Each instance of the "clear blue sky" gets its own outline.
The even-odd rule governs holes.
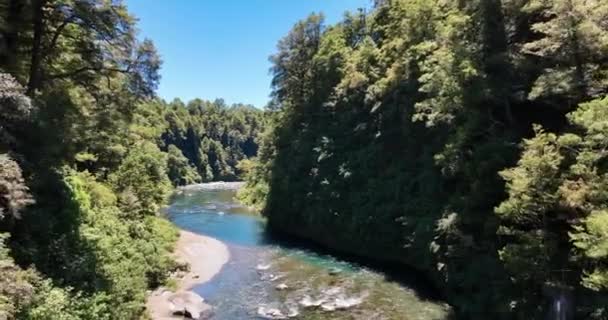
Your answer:
[[[186,101],[195,98],[209,99],[224,98],[227,103],[246,102],[261,108],[267,103],[270,90],[270,81],[268,57],[275,52],[277,41],[287,33],[295,23],[312,12],[324,12],[327,24],[339,21],[346,10],[353,11],[361,7],[370,8],[370,0],[126,0],[129,10],[139,19],[140,38],[146,37],[153,40],[164,62],[161,72],[162,77],[158,92],[159,96],[169,101],[176,97]]]

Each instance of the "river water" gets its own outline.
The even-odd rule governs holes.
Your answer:
[[[414,277],[396,280],[388,273],[350,261],[343,260],[316,249],[285,240],[278,240],[266,233],[264,220],[250,210],[238,204],[234,199],[236,191],[219,185],[223,189],[214,189],[217,185],[201,185],[183,189],[173,197],[168,213],[170,219],[180,228],[215,238],[226,243],[232,256],[220,273],[208,282],[193,289],[215,307],[213,319],[231,320],[246,319],[262,319],[273,315],[277,318],[292,316],[296,319],[362,319],[437,320],[449,318],[450,309],[445,303],[429,298],[428,290]]]

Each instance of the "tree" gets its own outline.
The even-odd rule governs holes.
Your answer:
[[[608,31],[608,27],[604,22],[608,17],[608,7],[604,1],[594,0],[590,1],[570,0],[539,1],[533,0],[528,2],[524,9],[527,13],[538,15],[542,19],[534,23],[530,29],[541,38],[525,43],[521,49],[523,53],[537,57],[544,70],[535,81],[529,96],[530,100],[542,97],[553,97],[555,102],[571,108],[573,102],[600,96],[606,93],[605,70],[605,61],[608,56],[608,40],[605,35]],[[568,103],[563,103],[560,99],[565,99]]]
[[[25,271],[21,269],[17,266],[9,255],[9,251],[6,247],[7,234],[2,233],[0,236],[0,317],[7,319],[14,319],[21,307],[30,303],[34,295],[35,289],[31,282],[35,276],[31,270]]]
[[[312,77],[312,70],[311,65],[312,59],[318,49],[319,43],[323,29],[323,23],[324,17],[320,14],[311,14],[307,19],[296,23],[288,35],[281,39],[277,45],[278,53],[272,56],[270,60],[273,64],[272,70],[273,76],[272,84],[273,88],[273,94],[280,103],[287,105],[298,106],[306,103],[306,96],[311,85]]]
[[[159,79],[157,75],[160,61],[151,42],[145,41],[141,44],[137,44],[134,34],[133,19],[128,13],[124,4],[120,2],[88,1],[71,1],[65,2],[42,0],[37,0],[30,3],[32,32],[33,33],[28,78],[28,94],[40,89],[49,81],[75,80],[85,83],[96,77],[125,75],[133,93],[148,95],[152,94]],[[59,59],[62,55],[69,59]]]
[[[4,154],[0,154],[0,221],[7,215],[13,219],[19,219],[23,209],[34,202],[29,190],[24,181],[20,167],[17,163]]]
[[[111,184],[120,195],[120,200],[134,218],[149,215],[153,216],[157,214],[159,207],[166,199],[171,188],[171,183],[167,176],[167,160],[166,155],[159,150],[157,146],[149,142],[145,142],[131,147],[129,152],[116,171],[109,176],[109,180]]]
[[[14,149],[16,141],[15,136],[21,126],[23,126],[30,117],[33,107],[30,99],[24,94],[24,90],[10,74],[0,73],[0,151],[6,151]]]
[[[515,282],[528,289],[526,293],[533,294],[529,287],[536,286],[540,291],[544,286],[555,285],[575,288],[580,294],[602,299],[589,306],[602,314],[599,301],[605,301],[606,295],[600,293],[608,287],[608,271],[604,268],[608,254],[605,249],[608,239],[605,234],[607,213],[605,204],[608,199],[605,180],[607,176],[605,165],[606,154],[603,150],[606,146],[605,137],[608,132],[602,123],[608,119],[608,97],[581,104],[577,110],[569,114],[568,118],[574,127],[572,131],[559,135],[547,133],[537,126],[535,137],[525,141],[524,151],[517,166],[501,172],[501,176],[506,180],[509,197],[496,208],[496,213],[502,218],[501,234],[511,239],[501,250],[501,257]],[[585,292],[578,288],[579,284],[597,293]],[[531,297],[524,296],[520,298],[522,303]],[[561,270],[568,270],[565,277]]]
[[[175,145],[171,144],[168,148],[168,175],[173,184],[177,186],[191,184],[196,183],[201,181],[201,178],[195,168],[191,166],[188,159],[182,153]]]

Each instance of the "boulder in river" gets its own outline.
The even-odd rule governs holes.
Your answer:
[[[172,313],[176,315],[182,315],[189,318],[194,319],[205,319],[202,317],[206,317],[210,315],[212,309],[211,306],[205,303],[203,298],[197,294],[191,291],[182,291],[175,293],[171,294],[167,299],[170,304],[169,306]]]
[[[281,284],[278,284],[275,288],[280,291],[288,289],[289,287],[288,285],[284,283],[279,283]]]

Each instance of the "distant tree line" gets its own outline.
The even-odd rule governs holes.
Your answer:
[[[249,105],[236,104],[228,106],[220,99],[213,102],[196,99],[185,104],[179,100],[175,100],[168,104],[165,118],[168,126],[161,137],[170,157],[170,179],[177,185],[187,184],[196,182],[220,180],[228,181],[237,180],[241,172],[236,165],[241,161],[256,156],[258,148],[256,139],[264,124],[264,112]]]

